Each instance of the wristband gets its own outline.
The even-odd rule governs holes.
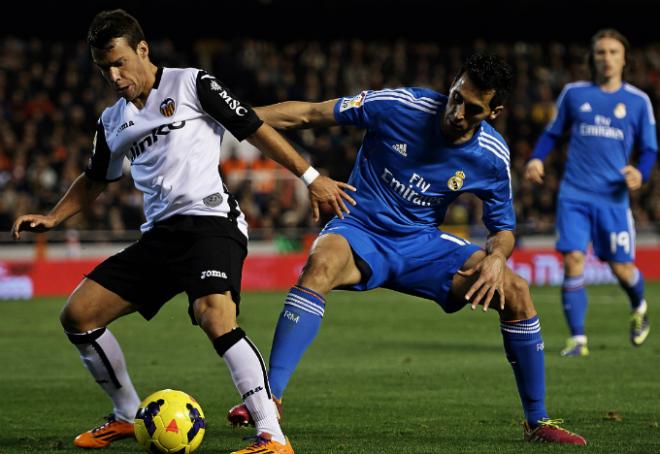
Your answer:
[[[318,171],[314,168],[311,165],[302,175],[300,178],[302,179],[306,186],[308,186],[320,175]]]

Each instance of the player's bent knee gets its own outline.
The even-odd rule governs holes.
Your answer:
[[[81,324],[77,318],[74,311],[72,311],[68,303],[62,308],[62,309],[59,315],[59,320],[61,325],[65,331],[72,333],[82,332],[85,330],[80,329]]]
[[[336,258],[324,253],[311,254],[304,268],[299,283],[307,287],[310,287],[323,293],[332,289],[335,283],[336,278],[340,271],[342,266]]]
[[[610,267],[613,273],[617,279],[621,282],[629,282],[632,280],[635,273],[636,266],[632,263],[609,262]]]
[[[236,321],[236,306],[231,297],[230,292],[226,294],[217,294],[201,297],[195,300],[193,304],[193,310],[196,320],[199,325],[207,334],[212,339],[227,333],[234,329],[237,326]]]
[[[347,240],[339,234],[324,234],[317,238],[297,283],[323,294],[339,286],[353,284],[359,282],[361,275],[354,261],[352,250]]]
[[[100,327],[96,321],[96,319],[86,306],[84,299],[79,297],[77,292],[75,290],[61,311],[59,317],[61,325],[66,332],[73,333],[81,333]]]
[[[65,330],[72,333],[88,331],[106,326],[114,320],[135,311],[136,307],[96,282],[85,278],[70,296],[60,314],[60,322]]]
[[[232,298],[228,291],[227,294],[215,294],[202,297],[199,298],[194,301],[193,306],[194,312],[196,316],[198,315],[213,314],[219,317],[224,318],[235,319],[236,311],[236,306],[232,299]]]
[[[578,251],[572,251],[564,254],[564,266],[568,275],[572,276],[576,276],[582,274],[584,268],[585,258],[583,253]]]
[[[531,297],[528,283],[520,276],[511,272],[510,276],[507,280],[508,282],[506,296],[505,314],[507,319],[518,320],[525,320],[533,317],[536,313]]]

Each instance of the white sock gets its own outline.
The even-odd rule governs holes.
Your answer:
[[[578,343],[581,344],[586,345],[587,343],[587,336],[585,335],[574,335],[576,336],[572,336],[572,339]]]
[[[278,421],[276,407],[270,395],[269,385],[267,379],[265,364],[258,350],[246,336],[239,340],[224,353],[223,357],[230,371],[234,383],[255,422],[257,434],[265,432],[271,435],[273,440],[285,444],[285,438]]]
[[[140,400],[128,374],[124,356],[119,344],[108,328],[99,328],[85,333],[67,333],[68,337],[80,352],[80,356],[84,364],[96,381],[110,397],[113,403],[113,412],[116,419],[132,423],[140,404]]]
[[[644,314],[647,312],[648,305],[645,299],[643,299],[640,304],[635,310],[635,312],[636,312],[643,315]]]

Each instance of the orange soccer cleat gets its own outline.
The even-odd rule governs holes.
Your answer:
[[[232,452],[231,454],[294,454],[294,451],[289,440],[285,436],[285,444],[279,443],[271,439],[271,435],[267,433],[261,433],[255,437],[256,439],[254,443],[247,447],[241,450]]]
[[[132,423],[116,420],[113,413],[105,417],[107,421],[103,424],[79,435],[74,439],[73,444],[78,447],[85,448],[105,448],[113,442],[120,439],[129,438],[134,438],[134,428]]]

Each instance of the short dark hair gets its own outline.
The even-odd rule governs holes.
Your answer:
[[[587,55],[587,63],[591,74],[592,80],[596,78],[596,71],[594,57],[594,48],[598,40],[605,38],[611,38],[620,42],[624,48],[624,56],[626,64],[624,66],[624,72],[629,62],[629,55],[630,45],[628,40],[622,33],[615,29],[611,28],[606,28],[598,31],[591,38],[589,51]]]
[[[89,27],[87,37],[87,41],[90,46],[99,49],[107,49],[113,39],[117,38],[124,37],[132,49],[137,49],[138,44],[145,39],[144,33],[138,21],[131,15],[122,9],[116,9],[98,13],[93,19]]]
[[[492,109],[503,104],[511,93],[513,86],[513,72],[510,65],[497,55],[479,52],[471,55],[468,58],[463,64],[452,84],[458,81],[463,74],[467,73],[471,82],[481,90],[495,90],[495,94],[489,104]]]

